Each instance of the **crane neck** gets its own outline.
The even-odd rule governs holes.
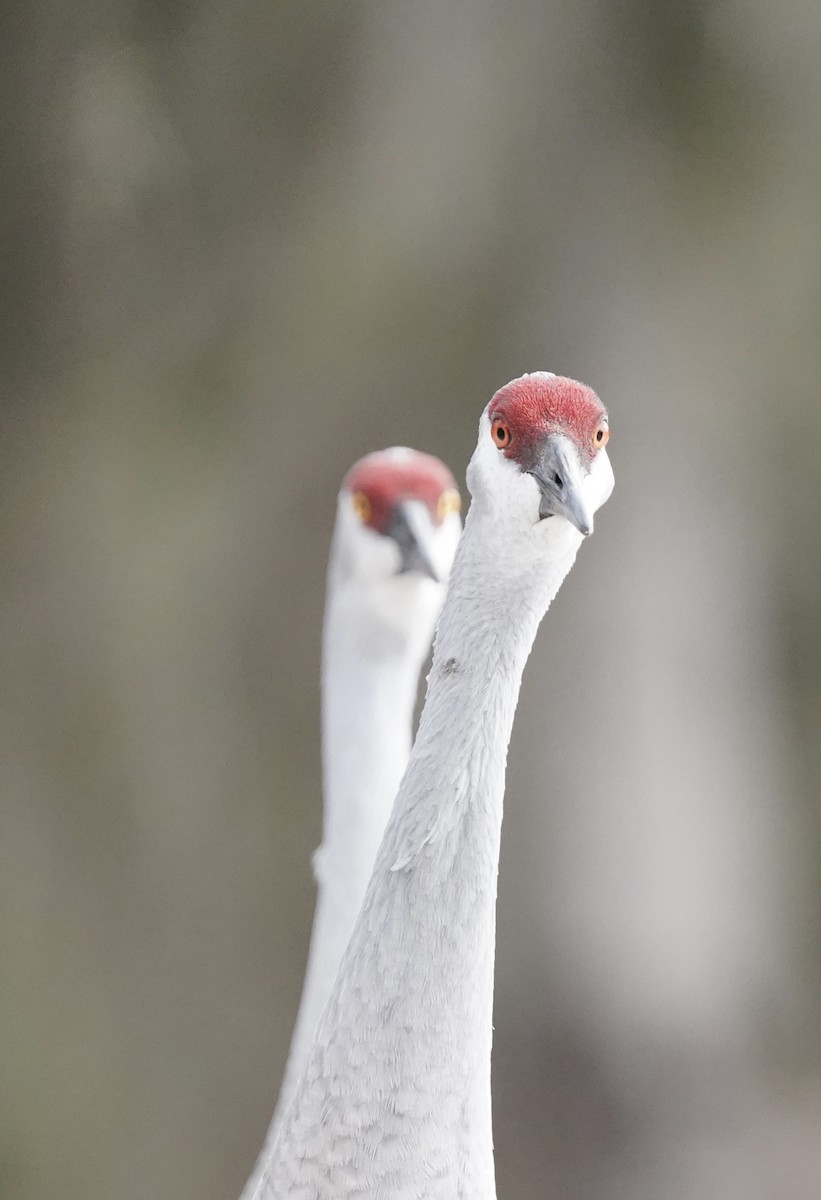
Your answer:
[[[310,1179],[316,1197],[426,1196],[434,1199],[495,1200],[490,1091],[496,891],[507,749],[523,671],[540,620],[572,564],[582,538],[563,520],[537,531],[508,532],[475,500],[460,542],[438,631],[427,697],[415,746],[378,854],[370,884],[293,1101],[284,1118],[260,1196],[284,1196]]]
[[[475,819],[481,817],[486,848],[495,861],[484,865],[495,876],[507,752],[522,676],[540,621],[572,565],[581,539],[565,522],[558,523],[547,554],[543,544],[534,553],[526,546],[511,546],[475,503],[468,516],[452,574],[448,598],[437,631],[427,696],[414,751],[389,830],[399,861],[410,861],[422,844],[436,841],[438,835],[472,809]],[[460,869],[477,871],[476,864],[466,864]]]
[[[260,1162],[270,1150],[275,1132],[296,1085],[362,903],[409,753],[420,669],[429,650],[434,622],[441,606],[441,586],[415,576],[392,577],[373,583],[345,574],[332,559],[323,630],[322,675],[323,841],[313,857],[318,893],[303,991],[277,1105]],[[258,1181],[259,1163],[247,1184],[241,1200],[250,1200]]]
[[[378,848],[411,750],[413,714],[421,668],[429,647],[435,613],[403,628],[384,625],[365,613],[351,614],[347,599],[329,594],[323,635],[322,688],[323,836],[317,871],[321,884],[338,893],[355,891],[357,898],[351,925],[363,897]]]

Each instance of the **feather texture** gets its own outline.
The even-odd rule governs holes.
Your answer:
[[[539,521],[539,487],[494,447],[486,411],[467,477],[473,500],[459,547],[437,635],[426,703],[417,738],[377,859],[368,891],[292,1101],[287,1110],[257,1193],[259,1200],[288,1197],[303,1200],[495,1200],[492,1142],[490,1075],[496,892],[507,750],[523,670],[540,620],[575,559],[582,535],[565,519]],[[584,479],[592,509],[604,500],[613,484],[609,464],[602,454]]]
[[[365,894],[377,852],[410,751],[413,715],[420,671],[428,653],[461,528],[457,507],[436,520],[437,500],[452,493],[455,485],[449,470],[438,460],[401,447],[368,456],[349,473],[358,490],[377,469],[386,527],[397,503],[416,506],[408,514],[421,549],[439,577],[435,580],[415,570],[402,571],[401,553],[389,536],[364,527],[352,504],[350,481],[340,492],[328,577],[322,656],[323,840],[313,859],[318,893],[304,988],[278,1103],[260,1158],[243,1191],[242,1200],[254,1196],[282,1113],[294,1089]]]

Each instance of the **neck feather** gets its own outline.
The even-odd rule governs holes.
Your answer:
[[[438,586],[406,577],[371,585],[345,578],[331,567],[323,633],[322,691],[323,840],[313,859],[318,893],[302,996],[277,1104],[260,1157],[240,1200],[254,1196],[283,1114],[293,1094],[362,903],[387,821],[410,753],[413,716],[421,667],[429,649],[434,622],[441,602]],[[395,593],[379,597],[381,605],[374,607],[374,587]]]
[[[580,539],[561,522],[549,534],[533,530],[512,546],[474,502],[459,547],[437,636],[427,699],[417,739],[377,860],[369,888],[292,1106],[287,1113],[269,1170],[266,1196],[277,1196],[309,1179],[326,1181],[313,1196],[469,1196],[482,1200],[495,1196],[490,1115],[490,1062],[496,893],[506,754],[524,666],[540,620],[572,564]],[[338,1190],[343,1176],[352,1186]]]

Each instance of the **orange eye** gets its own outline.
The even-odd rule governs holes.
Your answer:
[[[594,433],[592,441],[594,450],[598,450],[606,446],[609,439],[610,433],[607,422],[603,421],[598,427]]]
[[[492,437],[496,445],[501,449],[506,448],[511,444],[512,436],[509,426],[500,418],[495,418],[492,423],[491,431]]]
[[[437,521],[441,522],[444,518],[452,513],[459,513],[461,509],[461,499],[459,493],[456,489],[451,488],[446,490],[441,494],[437,503],[436,515]]]
[[[363,524],[368,524],[371,517],[371,505],[367,496],[361,492],[356,492],[351,499],[353,509],[356,515]]]

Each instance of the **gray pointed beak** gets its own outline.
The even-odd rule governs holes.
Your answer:
[[[425,545],[416,515],[407,505],[401,503],[397,506],[393,519],[385,532],[397,543],[401,557],[400,574],[416,571],[431,578],[435,582],[440,582],[440,576],[433,564]]]
[[[593,511],[584,496],[584,478],[577,451],[570,439],[560,434],[553,434],[546,439],[535,468],[530,472],[536,480],[541,493],[539,512],[540,520],[552,516],[563,516],[585,537],[594,531]]]

